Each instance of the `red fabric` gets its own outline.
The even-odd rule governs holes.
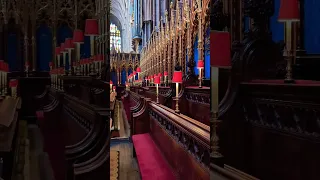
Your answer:
[[[86,35],[92,35],[96,36],[99,35],[98,23],[97,19],[86,19],[85,34]]]
[[[174,71],[172,82],[175,83],[182,83],[182,72],[180,71]]]
[[[298,0],[281,0],[279,14],[278,20],[281,22],[290,21],[299,21],[300,19],[299,4]]]
[[[84,43],[84,35],[82,30],[74,30],[73,37],[73,42],[76,43]]]
[[[43,111],[37,111],[36,114],[36,116],[38,120],[43,119],[44,119],[44,115]]]
[[[210,62],[211,66],[218,67],[230,67],[231,65],[231,53],[230,36],[229,32],[217,31],[211,31],[210,36]]]
[[[141,134],[137,135],[133,135],[132,138],[137,157],[140,170],[140,172],[142,180],[176,180],[176,178],[170,167],[164,158],[149,134]]]

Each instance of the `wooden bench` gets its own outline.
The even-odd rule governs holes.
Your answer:
[[[193,119],[187,117],[181,114],[176,114],[173,110],[162,105],[157,104],[144,97],[145,104],[139,113],[135,113],[133,116],[133,124],[145,124],[137,129],[137,125],[133,127],[134,131],[132,138],[134,149],[138,162],[142,179],[164,179],[205,180],[209,180],[210,152],[210,148],[209,144],[210,140],[210,130],[209,126],[203,124]]]
[[[179,94],[179,107],[180,113],[192,118],[209,126],[210,122],[210,87],[205,87],[199,88],[196,86],[187,86],[182,88]],[[161,104],[174,110],[176,105],[175,96],[175,90],[170,87],[159,87],[159,104]],[[150,87],[132,87],[131,92],[138,94],[143,97],[149,98],[156,103],[156,87],[152,86]],[[132,96],[133,101],[135,96]],[[201,111],[203,113],[197,113]]]
[[[67,177],[71,179],[86,179],[89,177],[100,177],[96,179],[105,179],[109,178],[109,174],[104,170],[108,168],[109,156],[109,152],[110,128],[109,119],[110,121],[110,110],[111,109],[88,103],[88,97],[83,100],[78,97],[71,95],[67,93],[50,89],[48,96],[50,97],[49,103],[40,110],[38,114],[44,117],[39,119],[39,124],[44,135],[46,149],[49,155],[56,163],[52,162],[55,175],[61,178],[63,177]]]

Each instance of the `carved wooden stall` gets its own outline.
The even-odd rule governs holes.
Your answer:
[[[45,148],[49,155],[52,162],[53,169],[56,177],[67,177],[71,179],[78,179],[82,180],[89,178],[109,178],[109,173],[104,169],[108,169],[109,160],[110,128],[109,122],[111,113],[109,106],[109,96],[104,96],[109,93],[109,84],[89,77],[76,78],[71,76],[66,77],[62,77],[66,91],[57,90],[51,87],[47,94],[48,100],[45,100],[44,95],[37,101],[45,101],[49,102],[37,113],[40,114],[38,122],[44,136]],[[106,100],[103,105],[101,101],[95,101],[96,98]],[[85,97],[83,92],[88,92]],[[100,92],[103,88],[105,92]]]

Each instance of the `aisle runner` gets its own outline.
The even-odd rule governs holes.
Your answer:
[[[110,151],[110,180],[118,180],[119,178],[119,151]]]

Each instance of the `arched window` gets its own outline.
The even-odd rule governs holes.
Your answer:
[[[118,28],[115,24],[111,23],[110,26],[110,49],[112,49],[114,47],[116,51],[121,52],[121,37],[120,30],[118,30]]]

